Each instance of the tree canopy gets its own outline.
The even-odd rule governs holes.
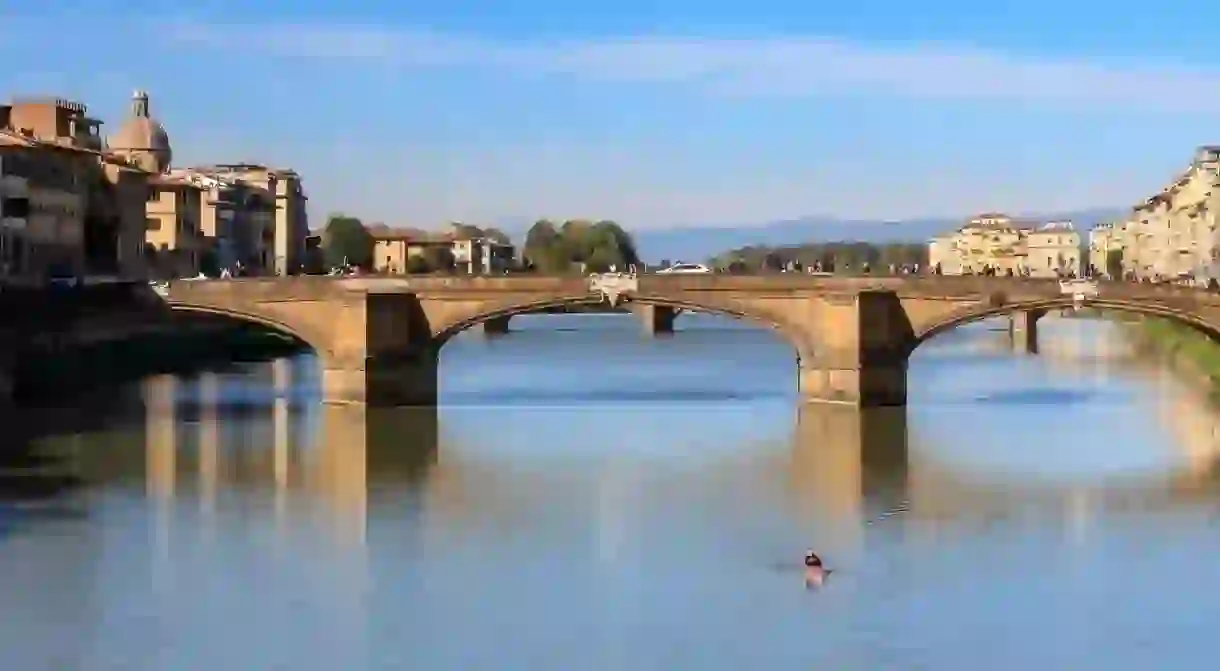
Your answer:
[[[581,263],[588,272],[606,272],[613,266],[619,269],[626,269],[629,265],[639,263],[639,257],[633,238],[614,221],[567,220],[558,226],[552,221],[544,219],[536,222],[527,233],[523,250],[523,257],[529,265],[540,272],[555,273],[572,272]]]
[[[713,257],[710,261],[713,266],[723,269],[748,271],[784,269],[790,262],[809,267],[819,264],[824,270],[831,272],[838,268],[860,269],[867,262],[875,272],[885,272],[891,264],[895,266],[927,265],[927,248],[926,244],[897,242],[877,244],[862,242],[824,242],[779,247],[749,246],[732,250]]]
[[[460,238],[472,239],[473,238],[487,238],[502,244],[511,244],[511,240],[509,236],[502,231],[494,227],[482,228],[464,223],[454,222],[452,225],[455,234]]]
[[[374,239],[359,218],[348,216],[341,213],[336,213],[329,216],[322,235],[322,245],[327,266],[331,267],[340,266],[346,263],[365,268],[371,268],[375,243]]]

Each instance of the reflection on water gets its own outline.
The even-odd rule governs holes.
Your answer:
[[[0,573],[9,617],[0,622],[0,669],[303,668],[740,668],[751,663],[830,668],[1053,668],[1182,666],[1211,655],[1202,627],[1219,620],[1220,607],[1196,596],[1220,586],[1210,558],[1220,547],[1214,528],[1218,415],[1199,396],[1163,372],[1130,361],[1105,323],[1054,320],[1040,326],[1040,356],[1013,356],[1002,335],[983,327],[946,335],[921,349],[912,365],[912,407],[862,412],[793,403],[791,352],[766,334],[684,314],[675,339],[641,340],[631,319],[597,318],[573,333],[549,328],[573,318],[525,320],[508,339],[459,338],[446,349],[441,410],[372,410],[318,406],[315,365],[308,357],[194,377],[153,377],[106,412],[105,426],[30,439],[26,449],[7,452],[1,469],[40,468],[42,477],[81,480],[84,487],[0,498]],[[795,564],[811,545],[837,570],[826,590],[805,593]]]

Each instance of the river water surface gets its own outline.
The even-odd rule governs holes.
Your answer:
[[[327,409],[317,404],[317,367],[310,356],[189,377],[157,377],[114,393],[104,418],[68,421],[21,452],[50,485],[0,493],[0,669],[202,669],[741,669],[756,664],[779,668],[874,669],[1190,669],[1210,661],[1220,613],[1220,498],[1215,473],[1220,415],[1166,371],[1134,362],[1109,323],[1079,320],[1043,321],[1041,355],[1015,355],[994,323],[967,327],[928,342],[912,359],[910,408],[863,413],[797,406],[794,352],[767,332],[700,315],[683,315],[674,338],[646,339],[629,315],[554,316],[514,318],[512,335],[490,341],[471,333],[447,345],[442,358],[442,407],[436,412]],[[806,591],[798,566],[805,548],[814,546],[836,572],[819,591]],[[78,475],[83,486],[55,490],[63,473]]]

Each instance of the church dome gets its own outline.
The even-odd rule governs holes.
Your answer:
[[[111,152],[133,159],[143,168],[152,172],[160,173],[168,170],[172,160],[172,151],[168,135],[163,126],[150,116],[149,95],[143,91],[136,91],[133,96],[132,105],[132,114],[108,140],[108,146]]]

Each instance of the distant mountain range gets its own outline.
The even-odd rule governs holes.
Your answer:
[[[760,224],[736,226],[701,226],[665,229],[654,229],[631,231],[645,262],[656,263],[663,259],[693,261],[700,261],[725,251],[750,245],[769,246],[797,245],[810,242],[853,241],[876,243],[924,241],[961,225],[971,217],[964,216],[953,218],[933,218],[892,221],[838,219],[831,217],[811,217]],[[1098,208],[1072,212],[1020,215],[1016,218],[1038,221],[1072,220],[1082,232],[1097,224],[1114,220],[1123,216],[1126,210],[1121,208]]]
[[[656,263],[662,260],[699,262],[728,250],[749,246],[788,246],[812,242],[853,241],[874,243],[897,242],[923,242],[934,236],[959,227],[972,217],[965,215],[957,217],[922,218],[891,221],[844,219],[826,216],[812,216],[766,223],[632,230],[629,223],[625,227],[632,233],[645,263]],[[1055,221],[1072,220],[1082,232],[1097,224],[1117,220],[1130,210],[1123,208],[1095,208],[1075,211],[1013,215],[1016,219],[1036,221]],[[526,217],[504,217],[493,224],[520,244],[534,220]]]

